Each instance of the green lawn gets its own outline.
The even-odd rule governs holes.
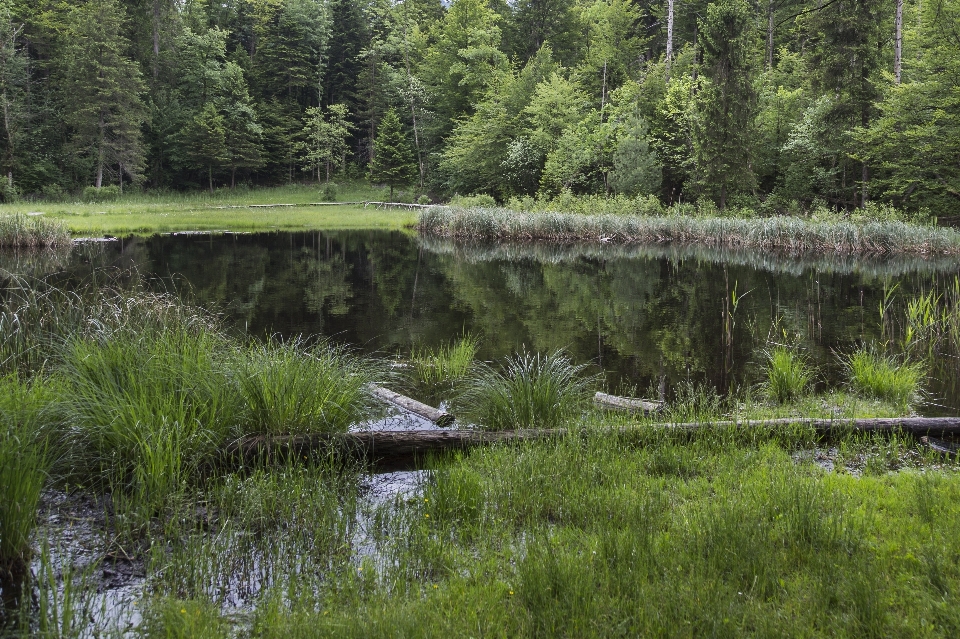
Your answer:
[[[0,206],[0,215],[42,212],[46,218],[63,220],[74,235],[137,234],[194,230],[203,231],[231,230],[236,231],[323,229],[398,229],[411,226],[417,222],[417,212],[410,210],[382,210],[346,202],[383,201],[388,195],[380,189],[360,184],[344,186],[338,190],[337,200],[345,204],[316,206],[310,204],[322,201],[321,189],[316,186],[297,186],[250,190],[228,190],[206,193],[125,196],[119,201],[98,203],[26,202]],[[290,204],[295,205],[272,208],[249,207],[249,205]]]

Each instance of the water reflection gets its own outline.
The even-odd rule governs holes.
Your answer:
[[[759,381],[759,351],[771,341],[796,340],[821,367],[825,383],[840,379],[835,353],[880,337],[879,304],[888,288],[899,282],[898,295],[905,300],[917,292],[951,285],[957,273],[956,260],[947,258],[835,259],[667,247],[505,245],[464,247],[400,232],[342,232],[165,236],[78,247],[69,256],[30,262],[0,256],[0,266],[14,272],[29,263],[32,274],[52,268],[68,284],[93,277],[101,266],[134,268],[199,303],[220,309],[229,324],[252,335],[323,335],[370,352],[406,355],[414,345],[436,346],[468,332],[482,336],[480,357],[490,360],[523,348],[540,352],[564,348],[577,362],[591,362],[606,375],[609,390],[654,393],[687,382],[712,384],[722,389]],[[958,405],[953,375],[940,374],[932,389],[938,404]]]

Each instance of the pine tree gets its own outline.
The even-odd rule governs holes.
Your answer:
[[[231,189],[235,186],[236,170],[242,168],[253,169],[263,165],[263,149],[262,145],[263,129],[259,123],[256,112],[252,105],[247,85],[240,67],[229,61],[224,68],[220,101],[226,131],[225,144],[229,157],[227,165],[231,170]]]
[[[69,106],[63,117],[71,129],[71,147],[76,155],[90,160],[95,172],[95,187],[102,186],[105,171],[116,168],[121,186],[125,174],[133,181],[139,181],[144,162],[140,130],[145,117],[145,110],[140,97],[145,89],[139,68],[127,55],[129,43],[123,35],[125,10],[116,0],[91,0],[72,9],[68,15],[62,59],[62,87]]]
[[[201,111],[194,116],[184,132],[185,144],[187,152],[196,165],[207,167],[209,191],[213,193],[213,167],[222,166],[230,161],[230,152],[227,146],[227,134],[224,119],[218,111],[212,102],[208,102]]]
[[[407,185],[417,177],[417,167],[412,150],[395,110],[391,108],[384,116],[381,122],[374,145],[374,158],[370,168],[371,179],[375,181],[385,183],[390,186],[390,197],[393,198],[394,187]]]
[[[756,107],[756,101],[752,81],[749,44],[752,26],[748,5],[742,0],[723,0],[708,6],[705,17],[700,24],[703,57],[704,81],[696,100],[697,112],[694,124],[694,143],[696,154],[696,172],[701,191],[716,198],[721,209],[725,208],[728,196],[734,192],[752,189],[755,183],[752,167],[751,135]]]

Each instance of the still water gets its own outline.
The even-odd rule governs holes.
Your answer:
[[[954,259],[801,259],[776,255],[667,248],[637,248],[606,246],[461,246],[399,232],[333,232],[157,236],[83,245],[60,257],[0,255],[0,268],[39,275],[51,272],[78,283],[100,267],[135,269],[159,286],[219,311],[231,326],[252,335],[323,336],[381,356],[407,356],[414,346],[436,346],[468,333],[481,337],[480,357],[489,361],[523,349],[542,352],[563,349],[575,360],[604,375],[608,391],[669,396],[683,384],[707,384],[723,390],[760,382],[763,350],[778,342],[799,345],[819,368],[821,386],[841,383],[837,354],[863,343],[892,337],[881,333],[879,308],[884,299],[901,307],[920,292],[951,288],[959,270]],[[924,413],[956,413],[960,394],[949,366],[934,373],[928,385],[931,404],[923,408]]]

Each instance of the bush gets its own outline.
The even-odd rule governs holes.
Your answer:
[[[321,192],[321,200],[324,202],[333,202],[337,201],[338,191],[338,186],[334,183],[330,182],[325,184]]]
[[[119,200],[120,195],[120,190],[118,185],[110,185],[98,188],[90,186],[85,188],[82,193],[82,200],[85,202],[107,202]]]
[[[779,403],[786,403],[802,396],[812,380],[812,374],[805,358],[786,347],[778,346],[768,354],[766,391],[770,398]]]
[[[464,389],[456,399],[455,403],[458,411],[465,419],[487,430],[506,430],[530,428],[557,428],[583,408],[589,400],[589,391],[594,379],[584,375],[586,365],[575,365],[559,351],[549,355],[523,353],[507,358],[499,370],[484,366],[473,377],[466,379]]]
[[[485,194],[479,194],[471,196],[454,196],[450,201],[450,205],[453,206],[468,208],[468,207],[485,208],[491,208],[496,206],[496,201],[492,196]]]
[[[923,366],[917,363],[910,363],[891,356],[884,356],[872,350],[862,349],[847,357],[843,362],[851,385],[856,391],[868,396],[891,402],[901,408],[906,408],[920,398],[921,382],[925,374]]]

